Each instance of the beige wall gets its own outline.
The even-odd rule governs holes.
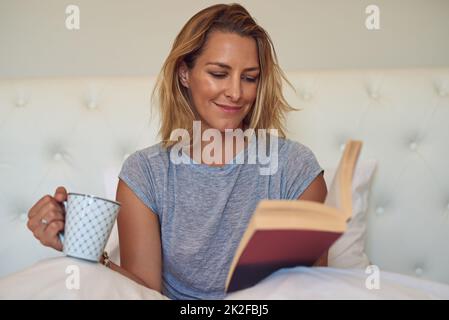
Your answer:
[[[197,11],[207,6],[222,1],[186,0],[0,0],[0,77],[83,75],[138,75],[157,74],[174,38],[184,23]],[[328,68],[427,67],[449,66],[449,0],[307,0],[244,0],[240,1],[272,36],[282,68],[289,70]],[[70,31],[65,28],[65,8],[69,3],[78,5],[81,12],[81,27],[79,31]],[[376,3],[380,9],[380,30],[370,31],[365,28],[365,6]]]

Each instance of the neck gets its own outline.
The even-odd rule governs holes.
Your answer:
[[[221,149],[220,147],[220,143],[215,143],[213,138],[206,140],[202,139],[204,133],[209,127],[201,122],[201,134],[190,146],[190,156],[194,158],[199,163],[205,163],[211,166],[222,166],[226,163],[228,163],[235,158],[237,154],[243,150],[248,145],[247,139],[244,139],[244,132],[248,127],[242,123],[237,128],[242,130],[237,134],[237,140],[230,134],[226,135],[225,132],[220,132],[221,144]],[[201,144],[200,150],[195,157],[194,149]],[[214,164],[209,160],[202,159],[205,157],[214,159]],[[243,138],[243,143],[237,143],[236,140],[241,142]],[[198,157],[202,158],[198,159]]]

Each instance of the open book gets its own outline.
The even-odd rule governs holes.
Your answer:
[[[346,143],[344,151],[324,204],[316,202],[299,200],[264,200],[260,201],[236,250],[226,281],[226,292],[232,292],[252,286],[278,269],[299,266],[312,266],[346,230],[347,223],[352,215],[352,180],[358,158],[361,150],[362,142],[350,140]]]

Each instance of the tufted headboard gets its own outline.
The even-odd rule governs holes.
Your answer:
[[[289,138],[297,140],[311,148],[324,168],[334,167],[340,157],[342,145],[350,138],[364,141],[361,159],[377,159],[378,167],[373,181],[369,207],[366,249],[370,260],[382,269],[449,283],[449,170],[446,166],[449,162],[449,69],[385,70],[339,70],[296,72],[287,72],[288,78],[297,90],[296,94],[286,86],[285,92],[288,102],[303,110],[287,115]],[[150,96],[155,77],[129,77],[87,78],[43,78],[0,80],[0,276],[19,270],[42,258],[60,254],[40,245],[26,228],[27,212],[35,201],[44,195],[53,193],[57,186],[62,185],[73,191],[88,193],[109,197],[115,197],[116,176],[124,159],[133,151],[155,143],[158,124],[157,114],[150,115]]]

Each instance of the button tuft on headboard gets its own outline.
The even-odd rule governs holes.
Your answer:
[[[63,155],[62,154],[58,152],[59,153],[55,153],[53,157],[53,158],[55,161],[59,161],[63,159]]]
[[[418,146],[418,144],[416,142],[412,141],[409,145],[409,149],[412,151],[416,151]]]
[[[312,95],[308,92],[305,92],[301,94],[301,96],[303,100],[308,101],[312,99]]]
[[[418,266],[415,270],[416,277],[417,276],[419,277],[423,275],[423,269],[419,267]]]
[[[15,103],[16,107],[23,107],[27,105],[29,101],[29,93],[23,88],[21,88],[17,90],[16,99]]]
[[[377,100],[381,97],[380,96],[379,92],[375,91],[371,91],[373,92],[369,92],[369,95],[372,99]]]
[[[380,206],[378,206],[375,211],[377,215],[382,215],[385,211],[384,207]]]
[[[18,100],[17,98],[16,105],[18,107],[22,107],[26,106],[27,102],[25,99],[21,98],[19,98]]]
[[[89,109],[95,109],[97,108],[97,104],[96,101],[92,100],[90,100],[87,105]]]

